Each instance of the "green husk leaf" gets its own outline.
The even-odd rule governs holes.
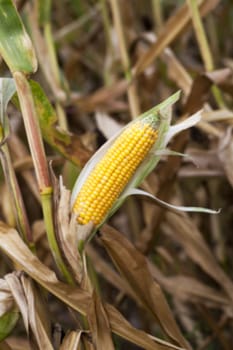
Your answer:
[[[33,46],[15,7],[12,0],[0,0],[0,53],[9,67],[12,72],[19,71],[23,73],[28,74],[35,72],[37,69],[37,61],[34,50]]]
[[[219,214],[221,210],[222,209],[214,210],[210,209],[201,207],[194,207],[178,206],[170,204],[147,192],[139,189],[133,188],[132,188],[125,194],[124,199],[131,195],[142,195],[150,198],[156,202],[163,207],[173,211],[190,212],[196,212],[212,214]]]

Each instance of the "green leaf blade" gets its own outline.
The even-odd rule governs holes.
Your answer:
[[[10,334],[14,328],[19,318],[19,312],[13,311],[11,311],[6,313],[0,317],[0,341],[4,340]]]
[[[0,53],[12,72],[19,71],[23,73],[28,74],[35,72],[37,68],[37,61],[33,47],[30,39],[26,31],[15,7],[11,0],[0,0]]]

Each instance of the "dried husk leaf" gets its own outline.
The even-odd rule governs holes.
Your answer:
[[[123,125],[122,125],[107,114],[102,112],[97,112],[95,117],[97,125],[98,128],[105,137],[106,139],[110,139],[113,135],[119,132],[123,127]]]

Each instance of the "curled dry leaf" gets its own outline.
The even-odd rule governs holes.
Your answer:
[[[34,349],[45,350],[43,349],[53,350],[53,348],[50,337],[51,334],[49,320],[47,310],[43,301],[42,294],[38,292],[38,289],[34,286],[32,281],[26,276],[22,274],[10,274],[6,276],[6,280],[10,288],[16,302],[22,315],[31,346]]]
[[[5,279],[0,279],[0,342],[7,337],[8,337],[14,328],[19,318],[19,312],[9,286],[6,279],[10,274],[5,276]]]
[[[0,279],[0,317],[14,308],[15,308],[15,304],[14,299],[12,295],[11,291],[7,282],[5,279]]]

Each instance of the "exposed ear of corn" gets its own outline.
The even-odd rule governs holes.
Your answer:
[[[158,132],[155,124],[152,118],[147,118],[143,119],[139,119],[131,124],[123,131],[89,175],[79,192],[73,206],[73,210],[77,215],[77,220],[79,224],[84,225],[90,222],[97,226],[101,223],[116,200],[122,192],[137,169],[149,152],[154,144],[158,136]]]

